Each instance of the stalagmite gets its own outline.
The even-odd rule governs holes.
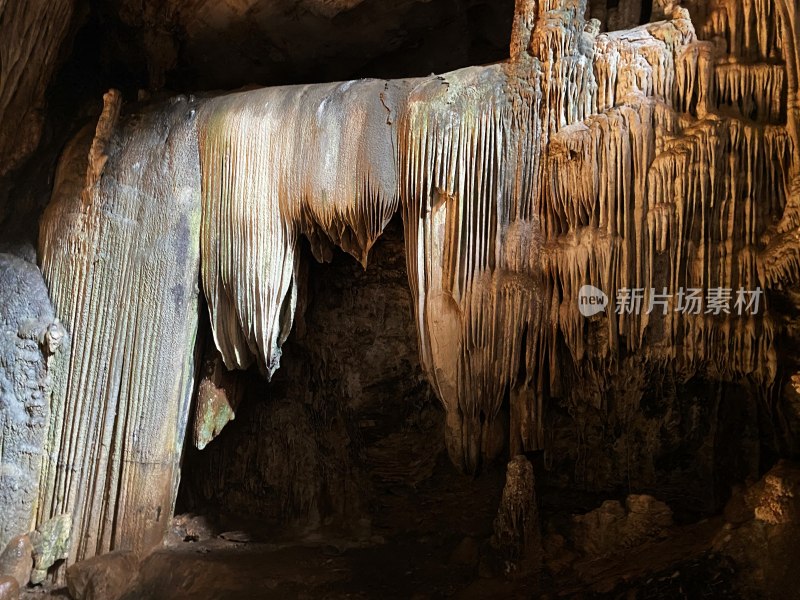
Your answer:
[[[523,455],[518,455],[508,463],[505,484],[501,501],[494,523],[494,533],[491,543],[505,561],[505,570],[522,573],[540,568],[542,561],[542,548],[540,526],[535,488],[535,480],[531,463]]]

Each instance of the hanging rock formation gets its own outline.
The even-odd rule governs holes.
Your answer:
[[[227,367],[245,369],[256,359],[268,378],[279,367],[280,347],[291,330],[297,301],[298,235],[307,234],[317,260],[324,260],[333,242],[365,264],[368,250],[396,211],[398,203],[397,161],[397,119],[407,83],[364,80],[355,82],[266,89],[214,98],[204,103],[199,114],[200,163],[203,176],[202,278],[216,344]]]
[[[207,301],[214,342],[227,369],[243,369],[256,362],[268,378],[277,369],[298,301],[299,237],[305,234],[317,259],[326,260],[334,243],[365,263],[370,247],[399,207],[403,213],[407,258],[423,367],[446,410],[447,446],[454,464],[473,473],[504,448],[501,407],[508,403],[512,454],[544,448],[543,404],[583,382],[602,410],[604,374],[619,368],[621,355],[723,379],[749,378],[768,387],[775,377],[774,328],[763,291],[797,279],[799,214],[797,5],[790,0],[751,2],[718,1],[698,32],[686,9],[663,3],[669,20],[602,35],[597,21],[585,22],[586,0],[519,1],[509,62],[408,81],[371,80],[248,91],[197,101],[182,98],[119,118],[120,98],[111,92],[94,136],[85,131],[66,151],[40,237],[43,270],[57,314],[72,338],[72,353],[59,362],[38,511],[39,521],[67,512],[74,520],[71,560],[114,549],[143,551],[164,533],[175,500],[179,459],[194,381],[198,275]],[[578,311],[581,289],[589,284],[603,290],[609,305],[588,319]],[[698,314],[679,310],[695,296],[705,302]]]
[[[408,260],[417,304],[422,360],[448,412],[448,448],[455,463],[472,472],[495,447],[495,416],[506,398],[511,408],[511,452],[543,448],[542,401],[563,395],[576,375],[603,387],[601,374],[615,370],[620,352],[636,353],[655,364],[668,364],[686,375],[700,371],[724,379],[751,378],[769,386],[775,375],[774,327],[765,306],[764,289],[797,276],[797,230],[789,225],[779,243],[775,238],[797,196],[794,121],[782,98],[797,98],[789,55],[786,62],[743,66],[708,42],[699,39],[685,9],[671,7],[671,20],[599,35],[596,22],[584,22],[582,2],[541,2],[534,16],[517,24],[534,23],[526,54],[518,54],[516,37],[505,76],[486,85],[495,66],[479,70],[463,88],[457,74],[444,75],[438,98],[422,83],[412,92],[401,139]],[[796,37],[789,3],[759,20],[764,50],[778,60],[780,40]],[[603,290],[611,302],[605,313],[588,320],[576,310],[581,288],[588,284]],[[699,314],[687,310],[681,289],[704,300]],[[714,32],[732,37],[729,52],[738,52],[737,31],[727,22]],[[742,5],[729,1],[724,9],[738,20]],[[723,309],[714,309],[715,296],[723,297]],[[617,299],[634,300],[615,308]]]

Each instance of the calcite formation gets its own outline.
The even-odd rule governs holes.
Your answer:
[[[44,273],[56,311],[71,337],[71,353],[55,364],[56,382],[38,504],[38,523],[63,514],[72,514],[73,533],[69,560],[106,552],[114,548],[139,549],[156,544],[172,515],[179,474],[179,463],[194,385],[198,300],[200,206],[197,144],[191,99],[178,98],[161,107],[119,120],[120,96],[109,92],[97,130],[82,133],[65,152],[52,201],[41,221],[41,255]]]
[[[599,22],[585,19],[586,0],[522,0],[517,3],[509,62],[413,80],[372,80],[254,90],[200,100],[182,98],[120,118],[120,98],[112,91],[97,129],[78,138],[64,154],[52,203],[42,222],[41,257],[56,312],[72,337],[72,354],[59,363],[39,503],[39,521],[67,512],[74,516],[72,560],[113,549],[140,550],[152,545],[164,531],[175,500],[179,460],[193,386],[200,278],[217,349],[228,369],[244,369],[256,362],[267,377],[277,369],[298,301],[299,238],[305,234],[317,259],[329,258],[332,243],[366,263],[368,250],[396,210],[401,210],[422,364],[446,411],[447,447],[456,466],[473,473],[504,448],[501,408],[508,404],[512,454],[545,448],[543,406],[581,381],[602,406],[604,374],[618,368],[624,355],[684,372],[771,385],[776,373],[775,327],[764,292],[797,279],[800,184],[798,109],[797,2],[717,0],[696,28],[687,10],[664,2],[666,20],[619,32],[601,33]],[[580,291],[590,284],[604,295],[608,305],[588,318],[579,312]],[[687,311],[686,300],[699,297],[703,310]]]
[[[529,571],[540,568],[542,560],[542,544],[533,470],[531,463],[523,455],[518,455],[508,463],[505,485],[497,516],[494,522],[494,534],[491,540],[492,545],[505,561],[507,570]]]
[[[398,207],[397,153],[398,99],[403,100],[403,83],[367,80],[337,84],[273,88],[230,95],[205,101],[198,115],[203,207],[201,247],[203,265],[202,279],[216,344],[228,368],[247,368],[255,359],[268,377],[279,367],[280,348],[291,330],[297,299],[298,242],[301,232],[309,237],[316,258],[324,259],[332,241],[365,263],[368,250]]]

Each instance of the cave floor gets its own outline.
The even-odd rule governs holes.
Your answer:
[[[258,526],[239,519],[240,528],[208,537],[176,537],[143,560],[136,588],[124,596],[125,600],[311,599],[366,598],[594,598],[611,599],[740,598],[733,588],[734,572],[730,564],[710,552],[711,542],[724,525],[720,517],[674,528],[669,535],[610,558],[559,563],[559,557],[545,555],[545,567],[538,576],[509,575],[502,564],[492,563],[488,546],[494,515],[503,483],[503,472],[491,473],[472,481],[444,469],[434,477],[435,487],[412,488],[387,486],[379,496],[373,520],[361,537],[322,530],[311,533],[261,530]],[[543,520],[553,523],[576,511],[576,499],[564,498],[561,506],[543,506]],[[28,600],[69,597],[61,589],[49,593],[41,590],[23,595]],[[226,528],[238,524],[228,520]]]
[[[531,578],[510,579],[501,575],[481,573],[482,567],[453,563],[454,544],[441,537],[429,536],[396,538],[384,544],[360,546],[330,543],[277,547],[273,545],[227,542],[216,540],[203,544],[187,543],[185,547],[159,550],[145,561],[139,586],[135,593],[126,597],[170,600],[247,598],[258,599],[289,598],[456,598],[685,598],[738,598],[731,585],[732,572],[728,566],[705,551],[712,535],[718,531],[719,522],[708,522],[688,528],[669,539],[624,556],[577,565],[575,571],[561,578],[545,575],[538,584]]]

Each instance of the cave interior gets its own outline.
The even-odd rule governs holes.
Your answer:
[[[155,600],[250,598],[800,598],[793,569],[800,554],[800,85],[800,5],[794,0],[50,0],[0,1],[0,599]],[[696,313],[679,308],[693,289],[705,303]],[[603,305],[586,312],[587,285]]]

